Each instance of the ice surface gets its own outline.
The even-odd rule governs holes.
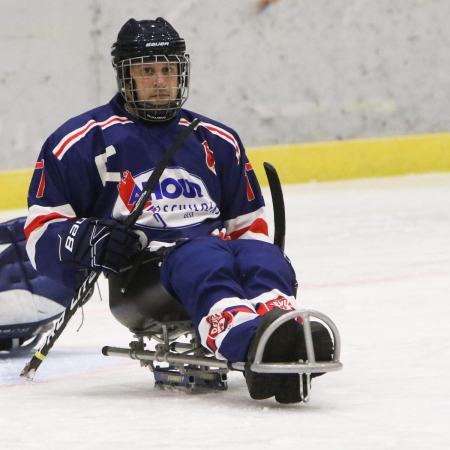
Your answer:
[[[188,395],[154,389],[152,375],[135,361],[103,356],[100,350],[105,345],[126,347],[132,335],[112,317],[108,309],[105,280],[100,280],[103,302],[97,293],[84,309],[84,323],[80,312],[75,316],[30,383],[20,379],[19,374],[33,353],[15,357],[0,353],[0,448],[8,450],[31,449],[204,449],[304,449],[319,450],[450,449],[448,425],[450,414],[450,351],[450,174],[429,174],[380,179],[284,186],[288,218],[286,250],[297,272],[300,285],[299,292],[302,307],[322,311],[335,322],[341,333],[343,370],[313,380],[310,404],[280,405],[273,400],[254,401],[249,398],[242,373],[230,373],[228,391],[198,395]],[[21,215],[24,211],[11,211],[0,214],[0,221]]]

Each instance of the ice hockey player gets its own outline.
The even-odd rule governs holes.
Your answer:
[[[166,150],[180,133],[199,115],[183,108],[189,91],[190,63],[184,40],[165,19],[151,20],[128,20],[121,29],[111,51],[118,84],[118,92],[109,103],[70,119],[47,139],[38,158],[29,193],[29,213],[26,225],[27,251],[36,269],[73,289],[84,278],[84,269],[116,273],[125,265],[131,254],[141,247],[154,251],[163,247],[168,247],[161,268],[161,280],[164,286],[186,309],[195,325],[202,344],[223,360],[252,362],[260,334],[279,316],[296,307],[296,277],[292,267],[280,248],[269,242],[264,203],[258,182],[240,139],[234,130],[205,116],[184,142],[166,168],[144,211],[131,231],[122,224],[138,198],[144,184]],[[280,403],[300,402],[299,374],[258,374],[246,369],[245,376],[251,397],[257,399],[273,397]],[[306,357],[301,324],[292,319],[277,329],[268,342],[263,361],[291,362]],[[320,344],[315,352],[329,360],[333,351],[331,339],[324,326],[314,330]]]
[[[25,217],[19,217],[0,224],[0,351],[16,351],[31,348],[37,343],[44,332],[51,328],[51,324],[64,310],[74,295],[74,291],[36,272],[32,266],[25,250],[25,236],[24,231]]]

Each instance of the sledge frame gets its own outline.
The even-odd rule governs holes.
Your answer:
[[[333,372],[343,369],[340,360],[341,342],[338,330],[334,323],[325,315],[317,311],[307,309],[292,311],[282,316],[273,322],[263,334],[257,348],[254,362],[249,367],[251,371],[259,373],[298,373],[300,377],[300,393],[303,402],[308,403],[310,396],[311,374]],[[244,372],[246,368],[246,362],[230,362],[217,359],[211,352],[199,345],[191,323],[175,323],[161,324],[163,334],[138,333],[133,336],[138,340],[130,342],[130,348],[104,347],[102,351],[104,355],[123,357],[140,361],[141,366],[147,367],[154,373],[156,386],[189,392],[201,390],[205,388],[220,390],[227,390],[227,373],[231,370]],[[265,346],[272,333],[280,326],[287,321],[298,317],[302,318],[308,360],[289,363],[265,363],[261,361]],[[331,361],[316,361],[314,351],[310,325],[311,318],[318,319],[328,327],[333,337],[334,345],[334,353]],[[157,341],[154,351],[145,350],[145,338]],[[183,335],[192,337],[190,344],[176,341]],[[211,383],[198,383],[206,377],[210,377]],[[160,380],[161,373],[167,377],[167,382]],[[182,381],[174,379],[181,375]]]
[[[255,359],[249,369],[255,372],[264,373],[295,373],[304,374],[334,372],[342,369],[343,365],[340,361],[341,342],[339,332],[334,323],[325,315],[317,311],[304,309],[289,312],[273,322],[263,334],[256,351]],[[193,344],[182,343],[175,341],[181,336],[192,336],[196,340],[195,331],[191,323],[175,322],[160,325],[164,328],[177,327],[171,332],[165,331],[165,337],[158,334],[141,333],[133,335],[137,340],[130,343],[130,349],[105,346],[102,354],[109,356],[120,356],[142,361],[162,362],[180,366],[184,364],[189,364],[233,370],[245,371],[246,362],[229,362],[215,358],[206,348]],[[294,363],[262,363],[262,357],[266,343],[274,331],[285,322],[297,317],[302,317],[308,360]],[[320,319],[331,331],[334,343],[334,354],[332,361],[316,361],[314,351],[310,325],[310,318]],[[160,343],[155,346],[155,351],[145,350],[144,338],[153,339]]]

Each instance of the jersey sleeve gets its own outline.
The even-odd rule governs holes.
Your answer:
[[[86,217],[89,212],[88,206],[92,203],[92,195],[95,189],[85,168],[86,166],[79,156],[79,152],[73,151],[62,159],[57,157],[54,152],[55,146],[52,139],[48,139],[40,152],[33,174],[28,193],[28,214],[24,229],[26,236],[26,249],[31,263],[38,272],[63,284],[70,289],[76,288],[85,275],[79,272],[63,266],[60,262],[58,253],[59,249],[59,234],[69,225],[68,221],[74,220],[78,217]]]

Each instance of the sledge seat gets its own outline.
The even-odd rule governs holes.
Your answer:
[[[135,333],[158,332],[161,323],[172,324],[189,323],[191,320],[185,308],[165,289],[160,280],[160,266],[161,258],[147,251],[135,256],[131,261],[129,266],[118,274],[108,276],[109,288],[109,299],[110,309],[115,319]]]

